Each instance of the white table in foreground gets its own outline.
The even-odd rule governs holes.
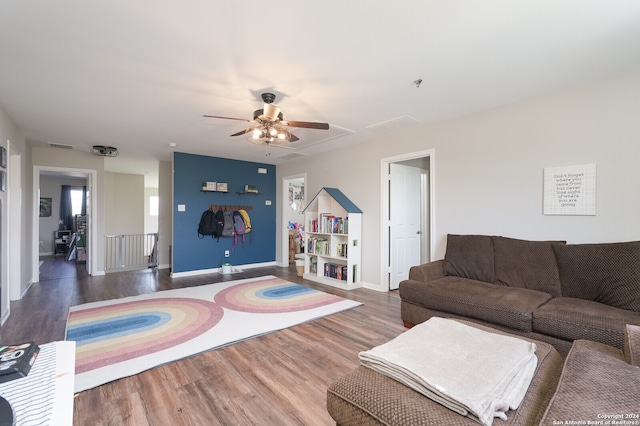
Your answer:
[[[14,414],[15,424],[19,426],[28,425],[72,425],[73,419],[74,376],[75,372],[75,342],[60,341],[40,345],[40,352],[29,374],[25,377],[0,384],[0,396],[4,397],[11,404]]]

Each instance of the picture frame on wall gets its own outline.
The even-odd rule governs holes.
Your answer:
[[[0,171],[0,191],[5,192],[6,190],[6,172],[2,171]]]
[[[52,213],[52,198],[48,197],[41,197],[40,200],[40,212],[39,216],[42,217],[51,217]]]
[[[555,167],[547,167],[543,169],[543,195],[543,215],[585,215],[592,216],[596,215],[596,163]]]
[[[2,147],[0,147],[0,167],[5,168],[6,168],[7,164],[7,153],[6,148]]]

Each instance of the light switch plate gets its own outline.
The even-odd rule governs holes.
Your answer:
[[[186,205],[184,204],[178,204],[178,212],[185,212],[186,210]]]

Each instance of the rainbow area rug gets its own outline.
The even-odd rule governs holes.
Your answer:
[[[356,302],[306,287],[272,276],[267,276],[153,293],[113,300],[71,306],[67,322],[66,340],[76,341],[75,392],[79,392],[171,362],[206,351],[295,325],[361,305]]]

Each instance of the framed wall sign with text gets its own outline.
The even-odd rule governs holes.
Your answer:
[[[550,167],[544,168],[544,200],[543,215],[596,215],[596,164],[585,164],[581,165],[556,167]]]

